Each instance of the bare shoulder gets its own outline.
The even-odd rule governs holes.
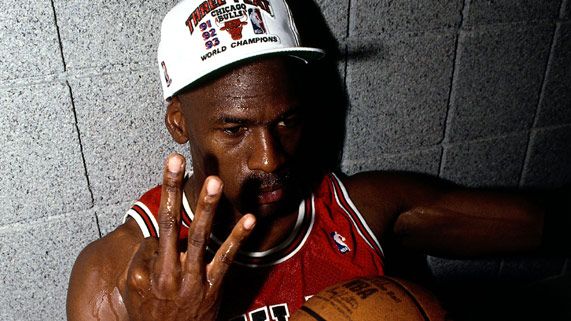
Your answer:
[[[375,234],[379,235],[383,235],[387,228],[391,226],[398,215],[421,203],[428,203],[435,199],[445,190],[449,187],[448,183],[427,175],[404,172],[371,171],[369,172],[363,172],[350,176],[341,178],[351,198]]]
[[[71,273],[67,297],[67,313],[69,321],[82,320],[127,320],[126,312],[122,302],[122,295],[124,291],[128,265],[143,238],[134,220],[130,220],[99,240],[94,241],[84,248],[77,258]]]

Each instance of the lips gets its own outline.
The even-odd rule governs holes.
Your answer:
[[[282,199],[284,192],[283,188],[280,186],[273,186],[275,187],[265,188],[261,189],[261,190],[258,195],[258,203],[261,204],[267,204],[276,202]]]

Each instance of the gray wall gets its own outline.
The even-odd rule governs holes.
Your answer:
[[[162,120],[164,108],[154,60],[161,18],[176,1],[4,0],[0,5],[0,201],[0,320],[65,320],[65,295],[70,268],[81,247],[114,229],[133,199],[159,182],[163,157],[173,150],[184,151],[170,141]],[[501,0],[497,1],[471,0],[426,1],[406,0],[318,0],[318,4],[344,55],[339,63],[350,101],[342,169],[348,173],[372,169],[401,169],[428,173],[473,186],[557,186],[571,182],[571,3],[567,0]],[[505,259],[477,263],[478,269],[495,276],[523,274],[534,278],[555,275],[571,270],[569,260],[515,261]],[[468,274],[474,269],[474,262],[442,260],[429,257],[435,275]]]

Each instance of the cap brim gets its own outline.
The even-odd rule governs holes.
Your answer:
[[[168,100],[182,91],[187,90],[201,84],[206,81],[222,73],[235,66],[258,58],[280,56],[287,56],[299,59],[306,63],[318,60],[324,57],[326,52],[321,49],[308,47],[294,47],[292,48],[279,48],[256,52],[253,52],[229,63],[216,67],[215,69],[197,76],[193,80],[189,80],[188,85],[176,91],[170,96],[166,98]]]

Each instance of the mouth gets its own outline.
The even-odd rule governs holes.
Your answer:
[[[260,205],[273,203],[277,202],[283,198],[284,194],[284,190],[282,186],[278,185],[279,186],[275,186],[264,188],[262,188],[257,196],[257,200]]]

